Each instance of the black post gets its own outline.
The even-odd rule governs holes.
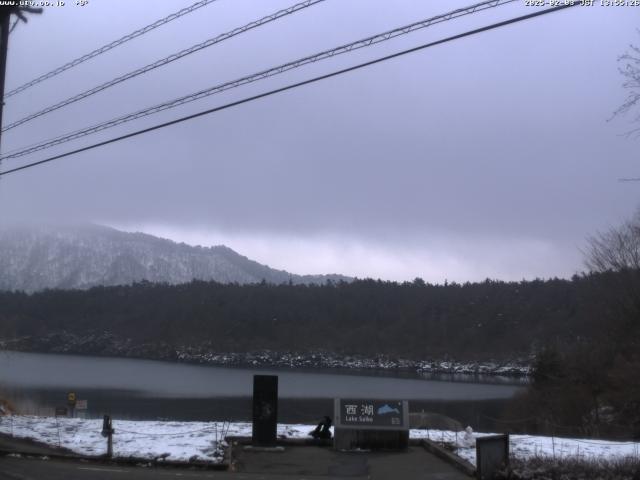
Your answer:
[[[252,441],[253,445],[264,446],[275,446],[277,433],[277,415],[278,393],[278,376],[262,375],[254,375],[253,396],[253,418]]]
[[[113,456],[113,439],[112,437],[114,432],[115,432],[112,426],[112,421],[110,415],[105,414],[103,418],[103,423],[102,436],[107,438],[107,457],[110,458]]]

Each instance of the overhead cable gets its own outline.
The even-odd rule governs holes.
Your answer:
[[[166,65],[184,57],[224,41],[253,29],[261,26],[306,8],[325,1],[326,0],[306,0],[290,7],[278,11],[274,13],[222,34],[163,58],[145,66],[137,69],[115,78],[107,82],[75,95],[64,100],[16,121],[2,128],[2,132],[12,129],[39,117],[52,112],[86,98],[121,83]]]
[[[131,121],[166,110],[244,85],[268,78],[308,64],[320,61],[386,41],[396,37],[446,21],[483,10],[515,2],[520,0],[489,0],[397,28],[308,56],[227,82],[132,113],[44,141],[0,156],[0,161],[5,159],[16,158],[86,136]]]
[[[262,93],[183,117],[90,145],[71,151],[49,157],[42,160],[23,165],[0,173],[0,177],[5,175],[41,165],[53,161],[120,141],[183,122],[267,97],[303,86],[317,82],[386,61],[431,47],[516,23],[576,6],[579,3],[569,3],[496,23],[415,47],[339,70]]]
[[[54,77],[65,71],[70,69],[88,60],[106,52],[155,29],[209,4],[217,0],[200,0],[192,5],[169,15],[150,24],[96,49],[48,72],[4,94],[4,100],[31,87],[46,80]]]

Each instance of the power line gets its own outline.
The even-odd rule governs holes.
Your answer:
[[[483,10],[514,2],[519,0],[489,0],[423,20],[337,47],[317,53],[231,81],[221,84],[129,114],[44,141],[34,145],[0,156],[0,160],[19,157],[58,145],[131,121],[213,95],[234,88],[268,78],[305,65],[323,60],[389,40],[429,26]]]
[[[166,65],[194,53],[271,22],[292,14],[326,0],[306,0],[284,9],[283,9],[230,31],[209,39],[137,69],[50,106],[16,121],[2,128],[2,132],[12,129],[39,117],[79,101],[121,83]]]
[[[81,148],[8,170],[0,172],[0,176],[5,175],[37,166],[76,154],[140,135],[186,121],[230,108],[263,98],[327,79],[383,62],[431,47],[505,26],[579,5],[577,2],[562,5],[496,23],[415,47],[339,70],[272,90],[223,105],[140,130]]]
[[[158,20],[153,23],[124,36],[92,51],[32,80],[10,91],[3,96],[5,100],[10,97],[55,76],[88,60],[106,52],[146,33],[179,18],[211,3],[217,0],[200,0],[192,5],[182,9],[163,18]]]

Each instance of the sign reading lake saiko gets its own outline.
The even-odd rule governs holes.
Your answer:
[[[399,429],[408,428],[404,424],[404,410],[406,402],[394,400],[393,401],[379,400],[347,399],[340,399],[338,403],[339,409],[339,421],[342,426],[375,427],[394,427]]]

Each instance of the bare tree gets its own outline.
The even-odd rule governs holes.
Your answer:
[[[607,329],[606,333],[599,336],[594,345],[594,351],[598,348],[610,349],[608,359],[613,363],[606,367],[605,375],[607,379],[604,391],[595,391],[594,402],[599,402],[598,394],[603,393],[616,410],[618,422],[623,422],[633,429],[634,435],[640,435],[640,389],[634,380],[640,377],[640,209],[634,216],[620,226],[598,234],[588,239],[589,245],[585,262],[588,268],[600,277],[596,283],[598,290],[594,291],[594,295],[600,298],[605,308],[602,320]]]
[[[623,103],[614,113],[612,118],[619,115],[623,115],[628,113],[640,104],[640,47],[631,44],[628,51],[618,58],[618,62],[622,64],[619,68],[620,73],[624,77],[623,88],[629,91]],[[626,135],[640,135],[640,127],[628,131]],[[633,120],[635,122],[640,122],[640,112],[638,112]]]
[[[588,239],[589,247],[586,253],[585,263],[592,273],[599,274],[598,289],[595,293],[601,299],[608,313],[606,320],[611,339],[619,347],[628,351],[640,351],[640,209],[634,216],[620,226],[598,234]]]
[[[621,226],[593,236],[588,239],[589,247],[585,262],[590,271],[598,273],[611,272],[640,272],[640,209],[635,215]]]

